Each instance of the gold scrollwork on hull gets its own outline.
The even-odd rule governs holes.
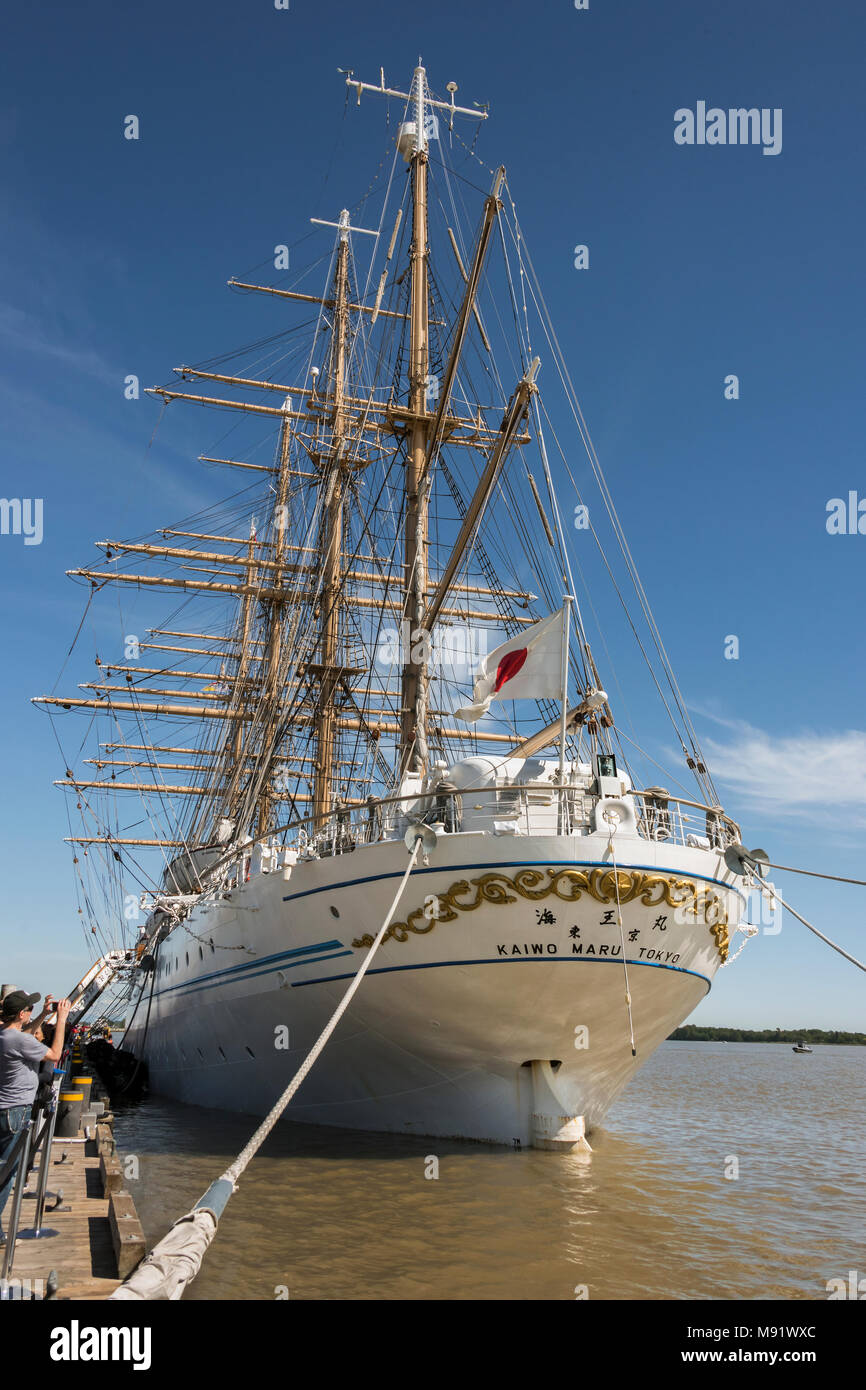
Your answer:
[[[729,932],[723,902],[713,891],[687,878],[677,878],[636,870],[611,869],[601,866],[590,869],[566,868],[524,869],[511,876],[498,872],[489,872],[469,881],[459,880],[443,892],[428,896],[423,905],[409,913],[405,921],[392,923],[383,939],[405,942],[411,934],[428,934],[439,923],[455,920],[461,912],[473,911],[484,904],[499,906],[516,902],[519,897],[532,901],[539,901],[552,895],[565,902],[577,902],[585,893],[600,903],[618,902],[625,904],[637,901],[648,907],[666,905],[680,911],[687,918],[708,927],[724,964],[729,950]],[[353,948],[370,947],[375,937],[367,934],[352,941]]]

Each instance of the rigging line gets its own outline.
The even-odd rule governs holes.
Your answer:
[[[538,393],[533,393],[531,406],[535,421],[537,442],[548,491],[548,498],[554,515],[560,548],[559,560],[563,571],[563,579],[574,602],[578,631],[580,657],[584,678],[584,688],[588,689],[592,683],[592,677],[584,650],[586,643],[586,631],[574,581],[567,547],[565,541],[560,511],[551,473],[541,419]],[[523,345],[524,340],[519,325],[517,303],[504,229],[504,219],[500,208],[497,214],[505,268],[516,329]],[[522,358],[523,363],[531,359],[532,347],[526,296],[525,275],[520,257],[520,241],[518,228],[517,251],[520,268],[521,291],[525,336]],[[506,177],[505,184],[516,220],[516,209]]]
[[[809,930],[826,944],[862,971],[866,972],[866,964],[860,961],[824,935],[786,902],[774,889],[771,896],[779,903]],[[752,885],[762,891],[769,898],[769,890],[762,886],[762,881],[753,874]]]
[[[391,193],[399,152],[395,145],[378,224],[377,235],[373,242],[364,290],[364,296],[358,303],[363,303],[370,291],[376,253],[379,243]],[[378,169],[366,193],[355,206],[358,210],[369,196],[388,155],[390,147],[389,143]],[[403,197],[400,201],[401,208],[408,197],[408,181],[404,187]]]
[[[171,828],[173,823],[176,827],[175,832],[184,843],[184,849],[188,849],[184,832],[179,818],[182,813],[182,807],[177,820],[172,821],[173,812],[169,811],[165,805],[164,800],[157,775],[157,790],[159,797],[161,815]],[[159,838],[163,828],[151,809],[144,795],[138,795],[144,815],[155,838]],[[106,712],[112,720],[119,740],[125,742],[123,730],[115,710],[111,707]],[[149,746],[149,741],[146,736],[146,731],[141,720],[140,711],[135,710],[136,723],[142,743]],[[110,825],[108,821],[101,825],[100,818],[95,809],[91,812],[99,828],[110,833]],[[125,861],[119,856],[116,862],[120,863],[122,871],[126,868]],[[89,800],[79,792],[79,796],[89,808]],[[155,879],[147,874],[148,882],[155,884]],[[163,867],[169,862],[164,858]],[[104,790],[110,793],[110,786]],[[137,693],[131,689],[130,694]],[[119,818],[119,803],[117,809]],[[141,872],[145,873],[142,865]],[[116,835],[110,838],[116,839]]]
[[[142,722],[141,711],[136,708],[133,712],[137,729],[142,743],[147,744],[146,729]],[[173,812],[169,812],[165,804],[165,797],[160,788],[159,795],[160,812],[170,828],[172,825]],[[118,590],[117,597],[118,616],[122,633],[126,630],[127,625],[124,621],[120,592]],[[131,701],[135,706],[138,690],[132,681],[128,683],[128,691]],[[165,778],[160,778],[154,757],[151,771],[158,786],[160,782],[165,786]],[[110,712],[119,737],[123,738],[122,729],[115,712],[111,708]],[[147,812],[150,818],[155,837],[159,834],[148,805]],[[180,831],[180,818],[184,812],[181,807],[174,822]],[[147,802],[145,796],[139,796],[142,803],[147,807]],[[185,838],[181,830],[181,838]]]
[[[88,614],[94,595],[94,590],[91,588],[82,616],[71,643],[68,649],[62,665],[57,674],[54,684],[51,688],[50,694],[53,696],[80,635]]]
[[[455,126],[451,133],[455,136],[466,152],[466,157],[474,159],[493,176],[494,171],[488,167],[475,150],[475,146],[478,141],[483,123],[479,121],[473,139],[472,147],[468,146]]]
[[[493,599],[499,612],[500,620],[507,637],[515,635],[517,628],[512,606],[500,592],[498,576],[477,531],[476,532],[463,567],[468,572],[471,557],[475,556],[479,566],[493,592]],[[465,516],[466,507],[458,487],[444,459],[442,459],[442,472],[460,516]],[[518,511],[514,517],[524,550],[532,568],[531,546],[521,532],[522,520]],[[555,716],[555,707],[540,699],[537,703],[550,723]],[[537,574],[551,610],[554,605],[545,575]],[[458,685],[466,683],[459,680]]]
[[[632,1056],[636,1056],[636,1050],[632,1010],[632,1001],[629,985],[622,915],[620,898],[618,877],[613,838],[616,828],[616,817],[613,811],[605,811],[604,816],[610,826],[608,848],[612,859],[618,923],[620,935],[625,987],[625,999],[627,1010],[630,1041]]]
[[[570,586],[569,591],[574,601],[580,630],[584,645],[586,641],[586,631],[579,605],[567,547],[565,541],[560,511],[548,458],[541,417],[541,408],[537,393],[533,396],[532,408],[535,419],[537,441],[548,493],[548,500],[554,514],[560,547],[559,560],[564,569],[564,577]],[[516,207],[506,178],[505,183],[515,220],[515,228],[509,230],[515,239],[520,275],[524,330],[520,330],[515,290],[504,230],[507,221],[499,210],[498,219],[503,255],[516,329],[522,343],[525,332],[524,360],[530,358],[533,350],[530,331],[526,293],[526,278],[522,263],[520,248],[521,236],[516,216]],[[587,689],[592,682],[588,664],[581,650]]]
[[[665,649],[650,605],[633,559],[629,546],[604,477],[591,440],[581,432],[581,437],[601,492],[614,534],[626,561],[626,567],[643,613],[654,645],[667,681],[669,685],[691,747],[692,756],[706,769],[702,773],[698,769],[694,769],[699,781],[713,799],[719,799],[719,795],[706,768],[706,763],[692,722]],[[580,406],[574,397],[573,411],[575,408],[583,421]],[[572,392],[571,380],[567,377]],[[580,423],[577,431],[581,430]]]
[[[851,878],[823,873],[772,863],[768,861],[760,861],[766,863],[768,867],[783,871],[859,886],[866,886],[866,880],[859,880]]]
[[[645,662],[660,699],[668,715],[683,754],[688,758],[689,752],[684,742],[680,728],[670,708],[660,685],[651,661],[642,642],[624,597],[617,583],[601,542],[593,523],[589,521],[589,528],[598,549],[602,561],[615,592],[621,603],[626,619]],[[577,497],[581,501],[581,494],[559,439],[545,410],[546,417],[564,465]],[[714,788],[710,788],[713,800],[719,800]]]
[[[664,671],[680,713],[686,733],[690,740],[695,759],[706,767],[694,727],[691,721],[654,617],[595,449],[548,309],[527,247],[525,253],[530,272],[530,292],[541,316],[542,326],[551,348],[576,423],[613,529]],[[717,800],[718,796],[709,774],[704,772],[705,785]],[[525,239],[520,232],[520,242],[526,247]]]
[[[396,533],[384,577],[386,585],[390,587],[397,558],[397,552],[399,539]],[[371,644],[372,651],[379,651],[382,628],[385,619],[385,609],[381,608],[378,613],[374,634]],[[374,763],[378,764],[378,760],[385,757],[374,743],[371,748],[368,743],[364,750],[372,756]],[[366,731],[359,728],[354,739],[353,760],[361,743],[362,735],[367,738]],[[359,548],[370,525],[369,519],[365,517],[363,530],[356,547],[354,560],[359,552]],[[399,452],[399,445],[385,474],[386,480]],[[374,661],[371,666],[366,695],[369,700],[369,687],[374,675],[373,669]],[[371,549],[375,554],[375,539],[370,535]],[[393,774],[393,768],[387,767],[387,775],[389,779]],[[374,776],[374,769],[371,769],[370,777]],[[375,512],[377,498],[373,504]],[[384,481],[379,496],[384,488]],[[354,561],[349,561],[349,568]]]
[[[535,572],[535,576],[541,581],[552,607],[552,601],[548,592],[548,583],[538,569],[537,558],[537,549],[531,545],[530,540],[521,515],[521,509],[517,505],[516,500],[514,500],[514,509],[510,506],[509,497],[512,486],[506,476],[499,480],[497,492],[500,497],[501,495],[506,507],[507,512],[512,513],[512,519],[520,532],[524,550],[525,556],[530,564],[530,569]],[[500,391],[502,391],[502,381],[500,381],[499,372],[494,360],[492,365],[493,369],[492,374],[498,382]],[[505,329],[502,324],[498,311],[496,309],[496,317],[498,319],[500,329],[505,335]],[[456,214],[456,206],[455,208],[455,220],[457,228],[460,233],[460,221]],[[499,602],[498,606],[503,617],[507,616],[503,607]],[[520,338],[520,326],[516,321],[517,336]],[[452,199],[452,207],[453,205],[453,194],[449,184],[449,194]],[[503,555],[507,555],[507,546],[503,546]],[[525,363],[525,355],[521,359],[521,368]],[[484,363],[485,373],[488,371],[488,364]],[[512,302],[514,311],[514,297],[512,288]],[[510,271],[510,267],[507,267],[507,253],[506,255],[506,270]],[[559,589],[559,581],[555,587]],[[500,229],[500,236],[502,236],[502,229]],[[578,652],[580,652],[580,646],[578,646]],[[583,684],[588,684],[585,680]]]
[[[497,223],[499,231],[513,320],[515,335],[520,345],[521,356],[520,361],[521,370],[525,372],[528,364],[527,354],[530,349],[530,344],[524,339],[520,324],[518,307],[504,232],[504,221],[501,208],[497,208]],[[518,262],[519,260],[519,246],[518,248]],[[521,264],[521,273],[524,280],[522,269]]]
[[[146,977],[142,982],[142,986],[131,1017],[128,1024],[125,1025],[123,1036],[119,1043],[119,1049],[123,1048],[138,1011],[138,1009],[146,991]],[[151,999],[153,992],[153,979],[151,982]],[[155,970],[151,973],[155,976]]]
[[[232,278],[238,279],[244,278],[253,271],[257,270],[265,266],[273,266],[273,254],[255,265],[251,265],[245,270]],[[288,251],[290,252],[317,235],[317,229],[313,228],[300,237],[292,243],[288,244]],[[313,262],[313,266],[318,262]]]
[[[485,195],[490,191],[482,186],[475,184],[473,180],[467,178],[459,173],[453,166],[449,167],[445,161],[437,159],[428,152],[428,156],[430,163],[439,165],[445,172],[447,176],[452,177],[459,180],[483,195]],[[495,176],[495,171],[491,168],[489,172],[491,176]]]
[[[193,370],[202,370],[223,364],[242,357],[251,352],[258,351],[282,342],[296,334],[301,335],[315,320],[317,316],[313,315],[301,322],[268,335],[206,358],[188,364]],[[252,294],[252,291],[245,291],[245,295]],[[293,346],[300,347],[302,343]]]
[[[516,205],[506,178],[504,181],[510,202],[515,226],[515,238],[518,260],[521,270],[521,292],[525,331],[528,349],[531,353],[531,335],[526,294],[526,279],[520,255],[520,248],[521,234],[517,214]]]
[[[684,792],[688,794],[693,788],[688,787],[683,783],[667,768],[655,759],[621,728],[616,729],[617,734],[631,743],[640,755],[651,763],[671,781]]]
[[[558,504],[548,457],[538,401],[536,392],[532,398],[532,407],[535,419],[537,441],[544,473],[560,546],[560,559],[564,562],[565,578],[569,587],[568,591],[574,603],[581,651],[581,660],[584,670],[585,690],[593,684],[591,673],[584,649],[586,645],[586,631],[581,606],[577,596],[576,588],[566,545],[560,509]]]
[[[150,452],[158,430],[162,422],[168,403],[167,401],[163,399],[160,411],[145,452]]]
[[[70,844],[70,849],[73,859],[73,866],[76,870],[74,877],[76,884],[76,897],[79,905],[81,901],[78,891],[80,875],[80,867],[76,862],[75,844]],[[70,838],[72,837],[72,820],[69,808],[69,799],[64,797],[63,802]],[[70,765],[65,761],[61,744],[55,728],[53,718],[49,717],[53,735],[58,746],[65,767]]]
[[[151,972],[151,988],[143,1035],[139,1049],[139,1057],[136,1062],[136,1066],[124,1084],[119,1089],[118,1094],[123,1095],[129,1088],[136,1077],[142,1065],[147,1037],[154,993],[160,945],[157,941],[153,968]],[[127,1036],[124,1032],[124,1041]]]
[[[636,731],[630,709],[620,682],[615,663],[609,648],[605,630],[599,618],[592,596],[592,591],[579,560],[575,554],[575,562],[582,586],[586,594],[587,602],[595,624],[595,630],[600,639],[605,656],[606,665],[614,680],[618,694],[618,707],[624,712],[624,716],[635,735]],[[619,727],[615,726],[616,737],[619,737],[620,731]]]
[[[269,743],[267,756],[260,756],[255,770],[248,778],[245,791],[239,805],[238,826],[243,827],[252,819],[255,801],[262,795],[265,784],[271,774],[275,750],[283,738],[292,718],[305,697],[299,682],[288,710],[281,715],[271,702],[261,702],[255,709],[248,733],[248,745],[256,735],[263,740],[272,727],[275,731],[275,738]],[[301,604],[293,614],[281,660],[281,667],[287,676],[293,665],[293,655],[301,621]],[[323,491],[319,488],[306,532],[301,538],[306,542],[313,540],[318,530],[320,509],[323,499]],[[312,627],[302,640],[298,650],[298,665],[304,658],[304,653],[314,637]],[[297,576],[293,587],[289,585],[289,594],[300,592],[301,576]]]

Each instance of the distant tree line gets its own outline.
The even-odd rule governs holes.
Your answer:
[[[756,1030],[722,1027],[710,1027],[695,1025],[686,1025],[676,1029],[667,1039],[675,1041],[710,1041],[776,1043],[795,1043],[801,1041],[811,1044],[866,1045],[866,1033],[811,1028],[797,1029],[770,1029]]]

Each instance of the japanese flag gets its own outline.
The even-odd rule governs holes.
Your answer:
[[[520,699],[562,698],[563,609],[554,614],[501,645],[483,659],[476,675],[473,693],[473,704],[455,711],[455,716],[466,722],[475,722],[487,712],[493,699],[509,700]]]

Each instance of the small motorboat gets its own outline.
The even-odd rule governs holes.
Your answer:
[[[813,1048],[800,1041],[791,1049],[795,1053],[813,1053]]]

